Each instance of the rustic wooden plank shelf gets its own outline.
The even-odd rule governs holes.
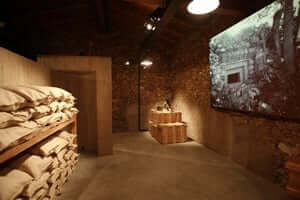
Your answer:
[[[54,134],[58,131],[63,129],[68,126],[72,124],[72,131],[75,135],[76,133],[76,115],[70,119],[66,121],[62,122],[58,122],[45,127],[39,129],[35,131],[26,138],[27,140],[24,142],[8,149],[1,153],[0,156],[0,164],[1,164],[10,159],[14,157],[20,153],[23,152],[38,143],[50,136]]]

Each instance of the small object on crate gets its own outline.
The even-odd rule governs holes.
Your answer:
[[[169,144],[182,143],[186,141],[187,139],[187,124],[183,122],[182,121],[182,116],[181,112],[164,112],[153,110],[152,110],[149,123],[149,127],[150,133],[159,143],[164,144]]]

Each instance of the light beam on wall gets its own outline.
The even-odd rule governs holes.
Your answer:
[[[188,4],[187,9],[189,13],[194,14],[200,15],[201,14],[206,14],[213,11],[219,7],[220,3],[220,1],[218,0],[193,0]]]

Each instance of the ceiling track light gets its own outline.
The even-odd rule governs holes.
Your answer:
[[[157,8],[147,19],[144,25],[144,26],[147,31],[155,31],[156,29],[156,28],[161,20],[161,19],[163,16],[166,10],[166,8]]]
[[[218,0],[193,0],[188,4],[187,8],[188,12],[192,14],[199,15],[206,14],[211,12],[218,8],[220,5],[220,1]]]

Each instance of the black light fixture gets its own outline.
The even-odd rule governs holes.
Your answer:
[[[166,8],[157,8],[149,17],[146,21],[144,25],[144,26],[147,32],[148,31],[155,31],[159,22],[161,21],[161,19],[163,16],[166,10]]]

